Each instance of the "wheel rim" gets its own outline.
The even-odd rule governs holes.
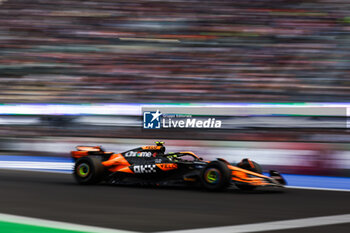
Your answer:
[[[221,174],[219,170],[214,168],[212,168],[208,169],[205,173],[205,179],[207,183],[212,184],[217,184],[219,181],[221,177]]]
[[[85,163],[80,163],[82,164],[79,164],[77,168],[77,172],[79,176],[84,178],[84,177],[88,176],[90,171],[90,167],[89,165]]]

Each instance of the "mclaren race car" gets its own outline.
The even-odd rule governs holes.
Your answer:
[[[202,187],[209,190],[222,190],[233,184],[237,187],[244,190],[251,190],[257,187],[264,186],[272,186],[283,187],[286,183],[283,177],[277,171],[270,171],[270,176],[263,175],[261,167],[255,162],[248,159],[244,159],[235,166],[223,159],[218,159],[214,161],[205,161],[192,152],[188,152],[165,153],[165,147],[163,142],[156,142],[156,145],[139,147],[122,153],[105,152],[100,146],[76,146],[77,151],[72,151],[71,154],[75,161],[74,172],[74,177],[79,184],[95,184],[103,181],[115,184],[143,184],[166,185],[194,185]]]

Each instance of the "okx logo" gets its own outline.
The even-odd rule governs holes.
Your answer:
[[[160,129],[161,127],[161,117],[162,113],[158,110],[155,112],[144,112],[143,115],[143,128],[146,129]]]
[[[150,164],[152,165],[136,165],[133,167],[134,173],[155,173],[156,171],[156,165],[154,164]]]

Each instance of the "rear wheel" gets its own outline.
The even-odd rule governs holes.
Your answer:
[[[103,166],[101,162],[102,162],[101,158],[97,157],[87,156],[89,157],[83,157],[78,159],[75,164],[74,169],[74,176],[76,180],[79,184],[94,184],[98,183],[103,180],[105,172],[104,166]]]
[[[238,162],[237,167],[247,170],[257,173],[262,174],[262,169],[260,165],[254,161],[248,159],[243,159],[239,164]],[[252,190],[256,188],[256,186],[254,186],[247,184],[236,184],[236,186],[242,190]]]
[[[208,189],[206,190],[217,191],[222,190],[226,188],[230,185],[231,174],[225,163],[220,161],[215,161],[210,163],[202,170],[201,175],[201,182],[204,188]]]

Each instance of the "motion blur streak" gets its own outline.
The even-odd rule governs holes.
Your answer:
[[[57,158],[53,157],[31,156],[0,156],[0,168],[5,169],[23,170],[38,171],[48,172],[65,173],[71,174],[74,164],[70,158]],[[294,188],[313,189],[318,190],[341,191],[350,191],[350,179],[346,177],[338,177],[316,176],[304,175],[286,174],[282,174],[288,182],[288,187]],[[266,172],[264,175],[268,175]]]
[[[29,0],[0,0],[0,209],[10,214],[121,229],[150,232],[238,225],[314,217],[344,215],[349,219],[349,192],[335,192],[316,190],[286,189],[286,191],[260,190],[249,192],[238,191],[234,188],[222,193],[211,193],[189,190],[118,187],[103,184],[92,187],[75,185],[71,174],[72,164],[68,154],[78,145],[102,145],[107,151],[120,152],[160,140],[167,142],[168,152],[181,150],[192,151],[209,161],[221,156],[234,164],[246,156],[262,164],[265,173],[269,168],[286,174],[288,185],[321,189],[349,189],[350,171],[350,39],[350,0]],[[222,128],[194,130],[169,129],[143,130],[142,109],[143,105],[209,108],[211,106],[243,108],[239,115],[222,115]],[[297,107],[303,114],[285,114],[273,111],[266,115],[252,114],[247,108],[282,108]],[[316,232],[349,232],[349,223],[326,226]],[[308,114],[309,110],[319,106],[322,111],[328,106],[342,108],[342,112],[329,111],[324,114]],[[31,172],[32,169],[51,172]]]
[[[27,169],[34,170],[38,169],[51,170],[72,170],[73,166],[73,164],[71,163],[60,163],[40,162],[35,162],[9,161],[1,161],[0,168],[21,169]]]
[[[221,157],[233,163],[237,163],[244,157],[248,157],[262,164],[265,170],[274,169],[284,173],[309,175],[340,176],[348,177],[350,173],[350,149],[348,143],[321,143],[264,141],[237,141],[207,140],[167,140],[166,143],[169,152],[183,150],[188,151],[192,151],[204,158],[210,160]],[[29,162],[39,160],[32,155],[43,156],[39,161],[50,162],[72,162],[68,157],[71,150],[78,145],[102,145],[106,150],[118,153],[143,145],[148,145],[154,142],[148,139],[106,138],[88,137],[39,137],[27,138],[19,137],[11,138],[2,138],[0,145],[1,154],[0,159],[3,161],[24,161],[27,156],[17,157],[13,155],[25,155],[29,156]]]
[[[160,1],[138,0],[89,0],[85,1],[75,0],[12,0],[1,1],[0,16],[0,47],[1,89],[0,98],[5,102],[99,103],[104,102],[213,102],[264,102],[268,101],[289,102],[297,101],[346,102],[350,100],[348,75],[349,71],[349,28],[350,22],[348,0],[316,0],[312,1],[264,0],[227,1],[223,0],[166,0]]]

